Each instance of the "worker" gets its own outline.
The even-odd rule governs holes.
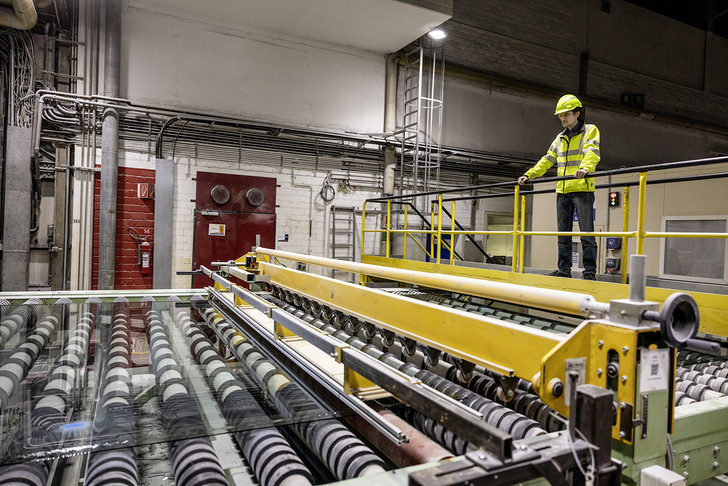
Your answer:
[[[556,106],[555,115],[559,117],[564,130],[558,134],[546,154],[537,163],[518,179],[518,184],[522,185],[531,179],[541,176],[556,163],[558,171],[556,175],[574,178],[556,182],[557,202],[557,226],[559,232],[573,231],[573,215],[575,210],[578,219],[580,232],[594,232],[593,214],[595,185],[593,177],[587,177],[595,171],[600,158],[600,134],[597,126],[584,123],[584,110],[581,101],[574,95],[568,94],[561,97]],[[572,236],[558,236],[558,268],[548,275],[571,278],[572,256]],[[583,266],[582,279],[595,281],[597,246],[595,236],[581,236],[583,252]]]

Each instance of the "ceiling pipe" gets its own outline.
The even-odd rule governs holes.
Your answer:
[[[37,24],[37,14],[36,9],[32,0],[12,0],[12,8],[6,7],[0,7],[0,26],[23,30],[30,30]]]

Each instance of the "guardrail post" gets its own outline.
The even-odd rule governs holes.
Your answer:
[[[526,197],[521,195],[521,200],[520,227],[519,248],[519,265],[518,272],[523,274],[524,260],[524,256],[525,236],[522,234],[525,230],[525,203]]]
[[[407,258],[407,240],[409,239],[408,226],[408,210],[409,204],[405,204],[404,209],[404,230],[403,253],[403,259],[406,260]]]
[[[645,221],[646,184],[646,180],[647,172],[641,172],[639,176],[638,215],[637,241],[636,254],[642,255],[644,250],[644,241],[645,233],[644,229]]]
[[[386,228],[386,245],[385,255],[388,259],[390,255],[390,241],[391,219],[391,199],[388,199],[387,202]]]
[[[450,265],[453,265],[454,261],[455,249],[454,251],[455,243],[455,233],[454,235],[455,227],[455,201],[452,201],[451,212],[451,231],[450,236],[451,234],[450,241]]]
[[[629,241],[628,237],[624,236],[622,238],[622,250],[621,254],[622,258],[621,279],[621,284],[626,284],[627,280],[627,266],[626,258],[628,255],[628,245]],[[629,193],[630,189],[629,186],[625,186],[624,189],[623,230],[625,233],[629,231],[629,218],[630,202]]]
[[[514,197],[514,218],[512,234],[513,239],[512,250],[512,272],[516,272],[517,268],[518,252],[519,245],[518,244],[518,236],[519,208],[520,186],[515,184]]]
[[[439,265],[441,262],[442,236],[442,198],[443,200],[442,194],[438,194],[438,204],[437,208],[438,212],[437,235],[436,233],[437,239],[437,256],[436,261]]]
[[[362,217],[361,232],[360,259],[361,261],[361,256],[365,255],[365,236],[366,232],[365,229],[366,213],[366,209],[367,201],[365,200],[362,205]]]

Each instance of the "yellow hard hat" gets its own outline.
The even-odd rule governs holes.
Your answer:
[[[571,94],[567,94],[560,98],[557,104],[556,109],[554,114],[557,115],[564,112],[571,111],[577,108],[581,108],[583,106],[579,99],[575,96]]]

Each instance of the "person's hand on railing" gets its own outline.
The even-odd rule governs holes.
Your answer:
[[[518,182],[519,185],[523,185],[525,183],[529,180],[529,177],[525,175],[523,175],[519,177],[517,182]]]
[[[585,177],[588,175],[588,171],[587,171],[583,169],[579,169],[575,172],[574,177],[575,178],[580,179]]]

